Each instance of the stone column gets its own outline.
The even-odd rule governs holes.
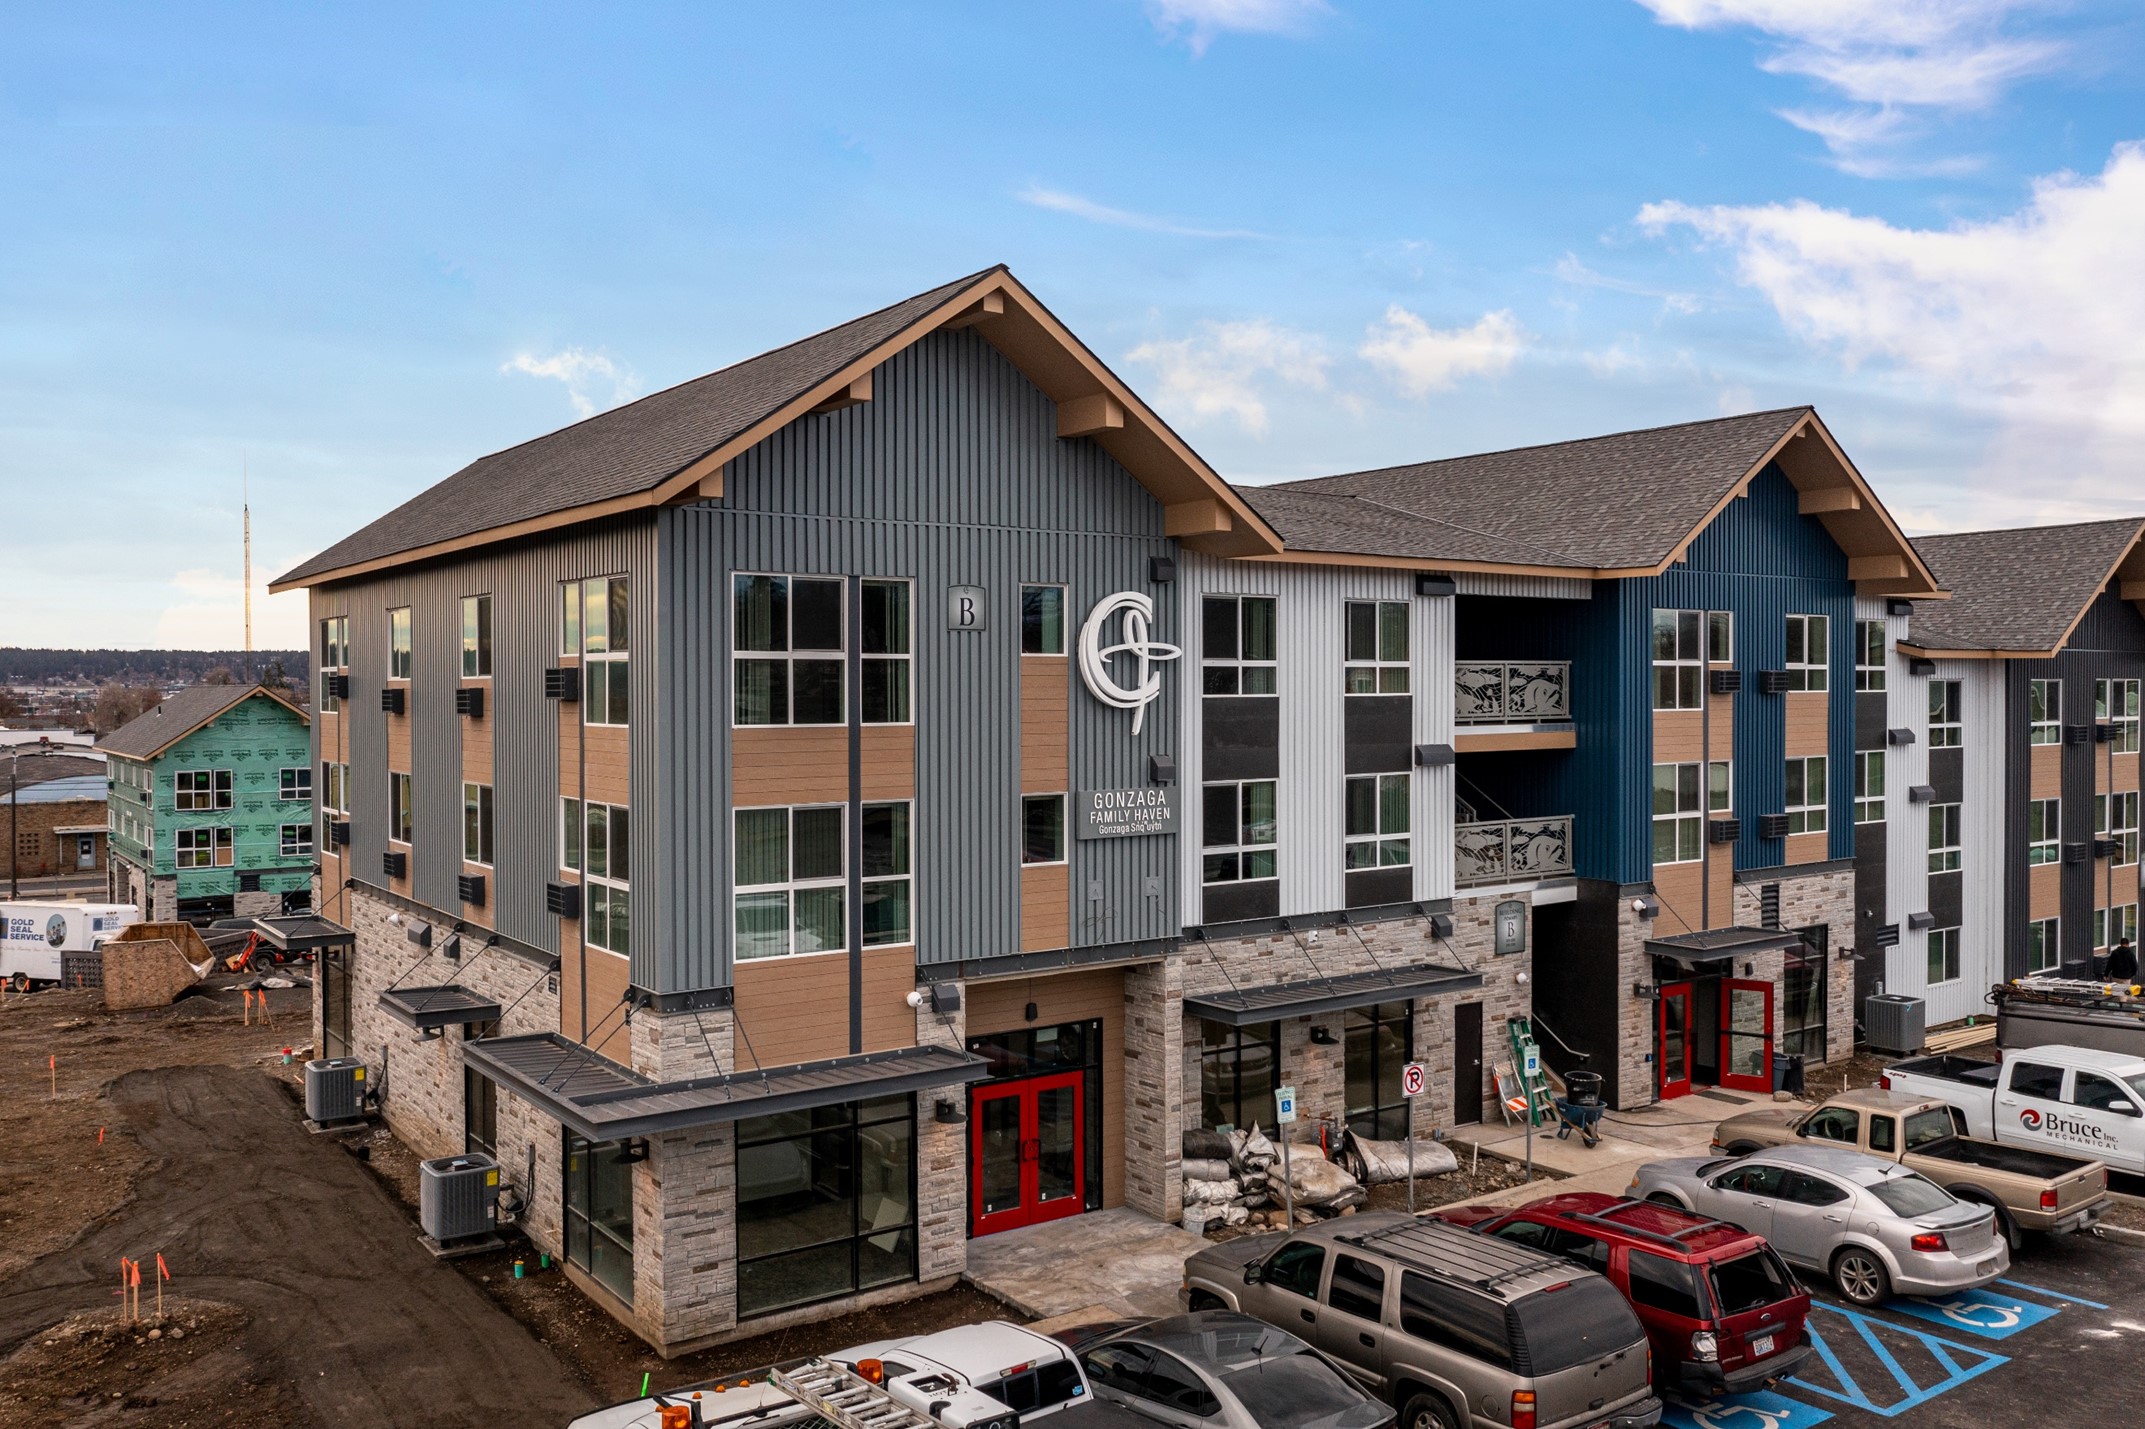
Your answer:
[[[1180,1220],[1182,1212],[1182,1140],[1184,1124],[1185,1064],[1182,967],[1176,957],[1125,970],[1124,1062],[1126,1125],[1123,1129],[1126,1205],[1170,1223]]]

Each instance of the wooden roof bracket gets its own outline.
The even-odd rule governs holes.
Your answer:
[[[811,414],[829,413],[871,401],[873,394],[873,377],[869,371],[824,398],[810,409]]]
[[[1123,405],[1108,392],[1099,391],[1060,402],[1057,408],[1057,435],[1062,439],[1096,436],[1108,431],[1119,430],[1125,426],[1127,414]]]
[[[966,328],[1002,315],[1007,310],[1004,292],[995,290],[985,294],[973,305],[946,320],[941,326],[947,329]]]

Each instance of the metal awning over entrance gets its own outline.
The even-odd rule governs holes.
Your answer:
[[[477,993],[456,984],[416,986],[386,990],[378,996],[378,1005],[395,1019],[420,1032],[430,1031],[449,1025],[495,1021],[500,1015],[500,1005],[496,998]]]
[[[988,1076],[988,1062],[955,1048],[917,1046],[762,1070],[658,1083],[555,1033],[478,1040],[464,1045],[464,1061],[585,1138],[597,1141],[619,1140],[982,1080]]]
[[[1728,961],[1744,956],[1793,948],[1803,941],[1798,933],[1783,930],[1739,927],[1704,931],[1648,940],[1644,946],[1649,953],[1671,959],[1692,967]]]
[[[1482,975],[1456,968],[1418,966],[1185,996],[1184,1013],[1233,1027],[1421,998],[1481,987]]]
[[[319,915],[301,914],[291,916],[257,917],[251,921],[264,940],[283,953],[298,953],[315,951],[325,948],[354,944],[354,932]]]

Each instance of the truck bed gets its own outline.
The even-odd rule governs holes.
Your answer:
[[[1915,1148],[1910,1154],[2012,1174],[2031,1179],[2054,1182],[2083,1171],[2092,1163],[2088,1159],[1985,1141],[1964,1139],[1954,1136],[1927,1143]]]
[[[1983,1062],[1954,1055],[1941,1055],[1910,1059],[1896,1064],[1886,1070],[1960,1083],[1993,1093],[2000,1073],[2000,1064]]]

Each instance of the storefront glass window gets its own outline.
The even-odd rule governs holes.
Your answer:
[[[916,1278],[914,1097],[903,1095],[742,1120],[737,1126],[737,1200],[738,1312],[740,1320]]]
[[[625,1158],[625,1146],[619,1142],[591,1143],[570,1133],[566,1134],[564,1177],[566,1259],[630,1305],[633,1297],[632,1163]]]
[[[1209,1129],[1258,1125],[1271,1131],[1275,1114],[1274,1092],[1278,1083],[1280,1062],[1278,1024],[1270,1022],[1236,1027],[1202,1019],[1201,1073],[1202,1125]]]
[[[1829,927],[1819,925],[1798,930],[1803,941],[1786,954],[1782,986],[1781,1026],[1783,1055],[1802,1055],[1810,1062],[1822,1061],[1826,1054],[1827,1014],[1827,959]]]
[[[1407,1136],[1407,1100],[1401,1093],[1402,1069],[1413,1057],[1413,1004],[1402,1002],[1349,1010],[1345,1015],[1346,1109],[1348,1128],[1360,1136],[1373,1140],[1396,1141]]]

